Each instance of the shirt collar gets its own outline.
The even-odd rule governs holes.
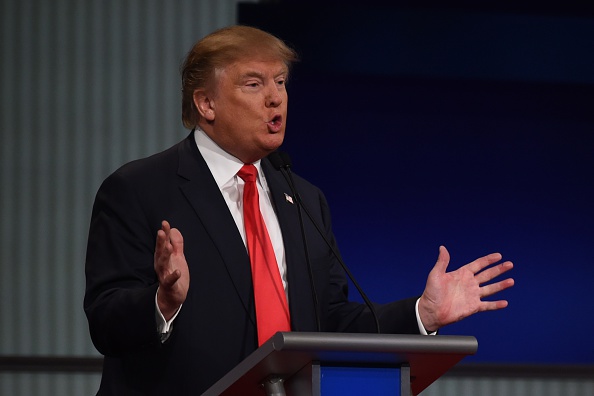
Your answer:
[[[219,146],[202,130],[197,126],[194,135],[197,146],[209,168],[220,190],[231,181],[235,181],[235,176],[244,164],[243,162],[225,151]],[[259,160],[252,164],[258,169],[258,178],[261,185],[263,177],[261,170],[261,161]]]

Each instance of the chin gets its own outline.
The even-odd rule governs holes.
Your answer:
[[[271,151],[271,152],[277,149],[281,146],[284,140],[284,134],[285,133],[281,132],[279,133],[270,135],[266,142],[264,142],[264,147],[265,147]]]

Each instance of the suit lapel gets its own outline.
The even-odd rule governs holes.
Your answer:
[[[250,314],[251,321],[255,324],[255,317],[253,309],[253,292],[251,278],[251,272],[248,254],[240,234],[221,193],[207,165],[196,146],[193,134],[180,145],[179,152],[180,160],[178,174],[188,181],[181,184],[180,189],[191,205],[205,228],[211,237],[219,252],[245,308]]]

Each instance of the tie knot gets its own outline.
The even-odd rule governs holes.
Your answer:
[[[239,170],[240,171],[236,174],[246,182],[255,182],[257,177],[258,172],[255,166],[251,164],[246,164]]]

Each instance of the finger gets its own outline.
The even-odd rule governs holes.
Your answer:
[[[161,228],[165,233],[167,237],[168,239],[169,237],[171,227],[167,220],[163,220],[161,224]]]
[[[478,310],[482,312],[486,311],[490,311],[502,309],[507,307],[508,305],[508,301],[504,300],[500,300],[496,301],[490,301],[482,302]]]
[[[157,231],[157,237],[155,249],[155,257],[158,258],[162,257],[167,251],[167,249],[168,239],[166,234],[162,229]]]
[[[181,233],[178,229],[174,228],[170,230],[170,241],[172,245],[173,251],[173,253],[183,253],[184,243],[183,237]]]
[[[486,267],[499,261],[502,259],[502,255],[499,253],[494,253],[487,255],[477,259],[470,263],[465,267],[475,274],[476,274]]]
[[[170,289],[176,282],[181,276],[181,272],[178,270],[176,270],[171,273],[163,278],[160,283],[162,284],[160,285],[166,289]]]
[[[170,226],[167,221],[163,221],[161,226],[163,227],[157,232],[157,238],[155,248],[155,258],[157,263],[161,262],[168,259],[171,253],[170,240]]]
[[[513,278],[509,278],[502,281],[481,287],[480,292],[481,298],[490,296],[501,291],[509,288],[513,286],[515,282]]]
[[[441,273],[445,273],[447,269],[450,260],[450,256],[448,251],[443,245],[439,247],[439,253],[438,258],[435,265],[433,269]]]
[[[510,270],[513,268],[513,263],[509,261],[502,263],[493,267],[487,269],[479,273],[475,276],[476,280],[481,284],[485,283]]]

